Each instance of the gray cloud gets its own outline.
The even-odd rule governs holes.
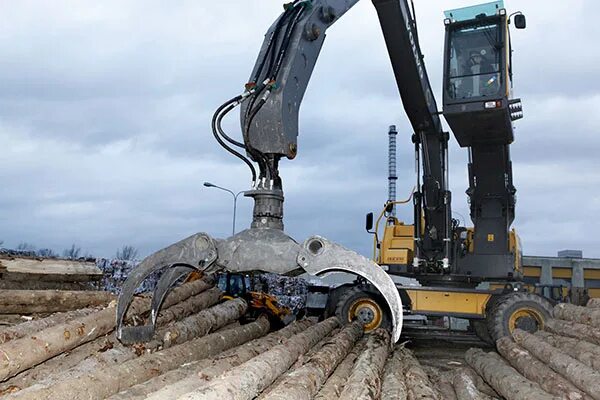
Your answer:
[[[4,5],[0,21],[0,87],[0,182],[0,239],[10,246],[26,241],[60,250],[75,242],[94,254],[111,255],[123,244],[133,244],[145,255],[199,230],[221,237],[230,234],[232,201],[228,193],[201,187],[205,179],[236,190],[247,189],[250,177],[244,166],[217,147],[210,132],[210,118],[217,105],[239,92],[247,79],[266,30],[280,11],[280,1],[224,1],[214,3],[183,2],[176,5],[157,2],[50,3],[16,2]],[[363,231],[364,213],[377,210],[385,202],[387,165],[387,125],[396,124],[399,129],[399,194],[407,194],[414,184],[411,128],[404,115],[373,6],[363,1],[330,30],[301,110],[298,159],[282,162],[286,201],[286,230],[299,241],[316,232],[369,255],[372,237]],[[553,254],[561,248],[582,248],[587,256],[600,256],[595,239],[594,218],[600,205],[598,166],[600,85],[596,79],[598,25],[592,20],[595,4],[591,0],[552,4],[540,1],[507,2],[508,8],[521,7],[528,17],[528,30],[513,32],[516,93],[523,98],[526,118],[518,123],[517,139],[512,147],[518,202],[516,225],[528,254]],[[430,78],[440,100],[444,6],[416,0],[420,37]],[[451,153],[454,210],[468,221],[466,163],[466,152],[453,143]],[[241,199],[239,206],[238,230],[249,225],[252,201]],[[224,125],[234,135],[240,135],[235,114]],[[408,221],[412,220],[409,207],[399,212]],[[462,6],[473,2],[457,0],[451,6]]]

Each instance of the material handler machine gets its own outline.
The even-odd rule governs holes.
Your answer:
[[[518,327],[529,330],[538,329],[549,315],[550,303],[541,296],[522,290],[519,239],[511,228],[515,210],[515,194],[509,148],[514,139],[513,121],[522,117],[520,100],[512,98],[512,53],[509,25],[525,28],[525,18],[520,12],[509,16],[501,1],[445,12],[446,41],[444,59],[443,113],[459,144],[469,151],[469,197],[473,227],[462,227],[452,218],[451,195],[448,184],[448,133],[444,132],[421,52],[414,13],[407,0],[372,0],[377,12],[403,106],[414,131],[412,141],[418,166],[416,187],[411,196],[414,209],[414,223],[405,224],[395,218],[393,210],[397,202],[388,202],[378,221],[386,221],[382,240],[376,235],[376,262],[317,235],[299,243],[284,233],[283,216],[284,191],[279,171],[280,161],[285,158],[292,160],[297,155],[298,114],[302,99],[325,39],[325,31],[356,4],[359,0],[296,0],[284,5],[284,11],[268,30],[249,80],[242,93],[221,105],[214,114],[212,124],[214,136],[222,147],[247,165],[252,176],[252,189],[244,194],[254,199],[253,219],[250,228],[226,239],[216,239],[205,233],[195,234],[147,257],[125,282],[117,308],[118,338],[127,342],[147,340],[152,337],[159,308],[170,288],[192,271],[242,273],[257,271],[294,275],[306,272],[315,276],[337,271],[348,272],[357,276],[356,282],[330,290],[323,315],[337,314],[344,321],[360,318],[368,330],[388,325],[396,342],[400,337],[404,313],[457,316],[470,319],[482,338],[495,339]],[[152,324],[145,326],[124,326],[124,317],[135,290],[144,279],[156,271],[164,271],[154,293],[152,303]],[[222,118],[239,106],[242,140],[229,136],[221,127]],[[422,286],[403,286],[394,282],[392,274],[416,279]],[[373,215],[367,217],[367,229],[372,229]]]

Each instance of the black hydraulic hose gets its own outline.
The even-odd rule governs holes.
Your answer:
[[[261,171],[268,172],[268,177],[267,175],[268,180],[273,179],[273,173],[271,165],[269,163],[267,158],[265,154],[255,149],[251,149],[256,152],[257,152],[259,156],[262,161],[263,165],[261,165]],[[258,103],[256,107],[252,109],[248,117],[246,125],[246,132],[248,133],[250,129],[253,120],[258,112],[266,102],[266,98],[264,96]],[[248,137],[247,133],[245,137]]]
[[[245,157],[241,154],[227,145],[221,138],[217,129],[217,123],[218,117],[222,110],[226,108],[227,106],[240,100],[241,100],[242,96],[241,95],[236,97],[221,105],[215,112],[213,116],[211,125],[214,137],[221,146],[230,153],[237,157],[245,163],[249,168],[251,172],[253,182],[257,181],[256,180],[256,171],[254,167],[250,161]]]
[[[290,40],[294,29],[303,14],[304,8],[300,7],[296,12],[292,20],[288,25],[284,36],[278,56],[278,59],[275,65],[274,70],[271,76],[272,79],[275,80],[281,68],[284,59],[288,49]]]
[[[245,144],[237,141],[238,140],[233,139],[226,134],[222,128],[222,119],[232,110],[236,107],[235,103],[232,103],[220,113],[218,117],[216,126],[219,133],[222,137],[230,143],[236,146],[241,148],[246,149]]]
[[[274,57],[274,52],[272,52],[273,47],[276,43],[281,29],[283,25],[290,15],[289,10],[286,10],[282,16],[279,20],[271,36],[267,45],[267,48],[258,68],[253,78],[253,82],[258,82],[261,73],[263,69],[266,62],[267,58],[271,59],[268,69],[271,69]]]

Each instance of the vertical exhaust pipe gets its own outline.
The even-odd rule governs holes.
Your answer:
[[[390,125],[388,133],[389,140],[388,153],[388,201],[392,202],[396,201],[396,196],[397,166],[396,158],[397,156],[397,130],[395,125]],[[396,215],[395,205],[390,213],[390,217],[395,217]]]

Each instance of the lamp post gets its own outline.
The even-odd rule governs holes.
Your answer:
[[[237,193],[237,194],[230,190],[226,188],[222,187],[219,186],[209,182],[205,182],[204,181],[203,186],[211,188],[216,188],[227,192],[231,194],[233,198],[233,220],[232,235],[235,235],[236,221],[236,217],[237,199],[239,195],[245,192],[246,191],[241,191]]]

